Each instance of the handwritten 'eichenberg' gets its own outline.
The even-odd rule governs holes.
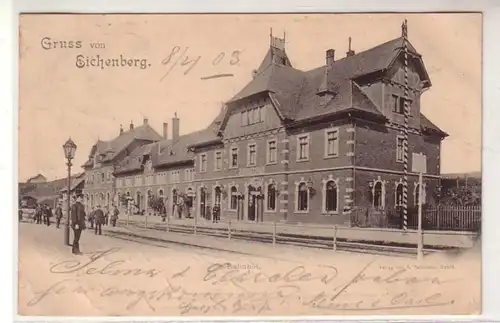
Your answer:
[[[118,57],[108,58],[104,58],[99,55],[91,56],[77,55],[75,64],[77,68],[90,68],[94,67],[98,68],[103,69],[111,67],[117,68],[131,68],[146,69],[152,65],[148,62],[146,58],[132,58],[124,57],[121,53]]]

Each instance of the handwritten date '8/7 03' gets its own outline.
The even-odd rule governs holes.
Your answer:
[[[162,60],[162,65],[167,67],[165,74],[161,77],[160,81],[162,81],[170,74],[173,69],[177,67],[185,69],[183,73],[184,75],[188,75],[191,70],[199,63],[203,56],[194,56],[190,57],[188,54],[189,47],[182,48],[178,46],[174,46],[168,56]],[[228,55],[224,52],[219,53],[211,62],[211,66],[217,66],[223,62],[229,66],[236,66],[240,61],[241,50],[235,50],[230,54]],[[224,77],[230,77],[235,76],[231,73],[225,73],[221,74],[216,74],[200,78],[203,80]]]

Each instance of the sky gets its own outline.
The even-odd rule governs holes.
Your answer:
[[[50,180],[67,176],[62,144],[70,137],[78,145],[73,171],[79,172],[96,140],[110,140],[118,135],[121,123],[126,130],[131,121],[137,126],[147,117],[151,126],[161,134],[163,122],[168,122],[171,131],[171,119],[176,112],[180,120],[180,134],[199,130],[207,126],[219,112],[222,105],[247,84],[268,50],[270,29],[276,37],[286,34],[286,51],[294,67],[303,70],[308,70],[325,64],[325,50],[332,48],[336,50],[336,60],[344,57],[348,47],[348,37],[352,37],[352,49],[359,52],[400,36],[402,21],[407,18],[409,40],[422,56],[433,86],[422,95],[421,110],[433,122],[450,135],[442,142],[441,173],[473,172],[481,170],[481,91],[482,19],[480,14],[378,14],[264,15],[260,14],[192,15],[59,15],[21,15],[20,24],[19,81],[19,180],[24,181],[40,172]],[[85,58],[99,56],[104,59],[135,59],[138,67],[79,67],[78,54]],[[232,74],[232,77],[202,79],[215,74]],[[60,41],[72,42],[73,48],[60,48]],[[142,58],[146,60],[146,68],[140,68]]]

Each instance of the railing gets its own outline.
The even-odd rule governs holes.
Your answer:
[[[202,219],[178,219],[170,217],[163,219],[155,216],[149,217],[136,216],[128,225],[135,227],[158,231],[224,238],[266,242],[274,244],[293,244],[303,246],[326,248],[336,250],[339,246],[343,249],[377,249],[381,251],[393,251],[415,253],[418,239],[417,231],[411,230],[404,232],[398,229],[380,228],[357,228],[333,225],[292,224],[277,222],[269,222],[251,223],[226,219],[221,222],[216,223]],[[424,245],[427,250],[446,248],[469,248],[473,246],[478,234],[466,232],[449,232],[424,231]],[[119,226],[123,226],[126,222],[121,220]]]
[[[422,211],[422,226],[424,230],[436,230],[459,231],[471,231],[478,232],[481,228],[481,216],[482,214],[480,206],[461,206],[463,207],[455,206],[438,206],[426,209]],[[418,222],[418,215],[412,214],[408,220],[408,227],[413,228],[417,228]]]
[[[481,206],[437,206],[429,207],[425,206],[422,211],[422,230],[429,230],[460,231],[480,232],[481,226]],[[402,229],[403,217],[402,208],[390,210],[377,210],[369,208],[354,208],[350,218],[351,226],[358,227],[387,228]],[[418,225],[418,208],[410,208],[408,211],[408,229],[417,229]]]

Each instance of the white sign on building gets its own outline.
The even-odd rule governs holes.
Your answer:
[[[419,173],[426,173],[427,171],[427,164],[426,155],[422,153],[413,153],[412,156],[412,172]]]

